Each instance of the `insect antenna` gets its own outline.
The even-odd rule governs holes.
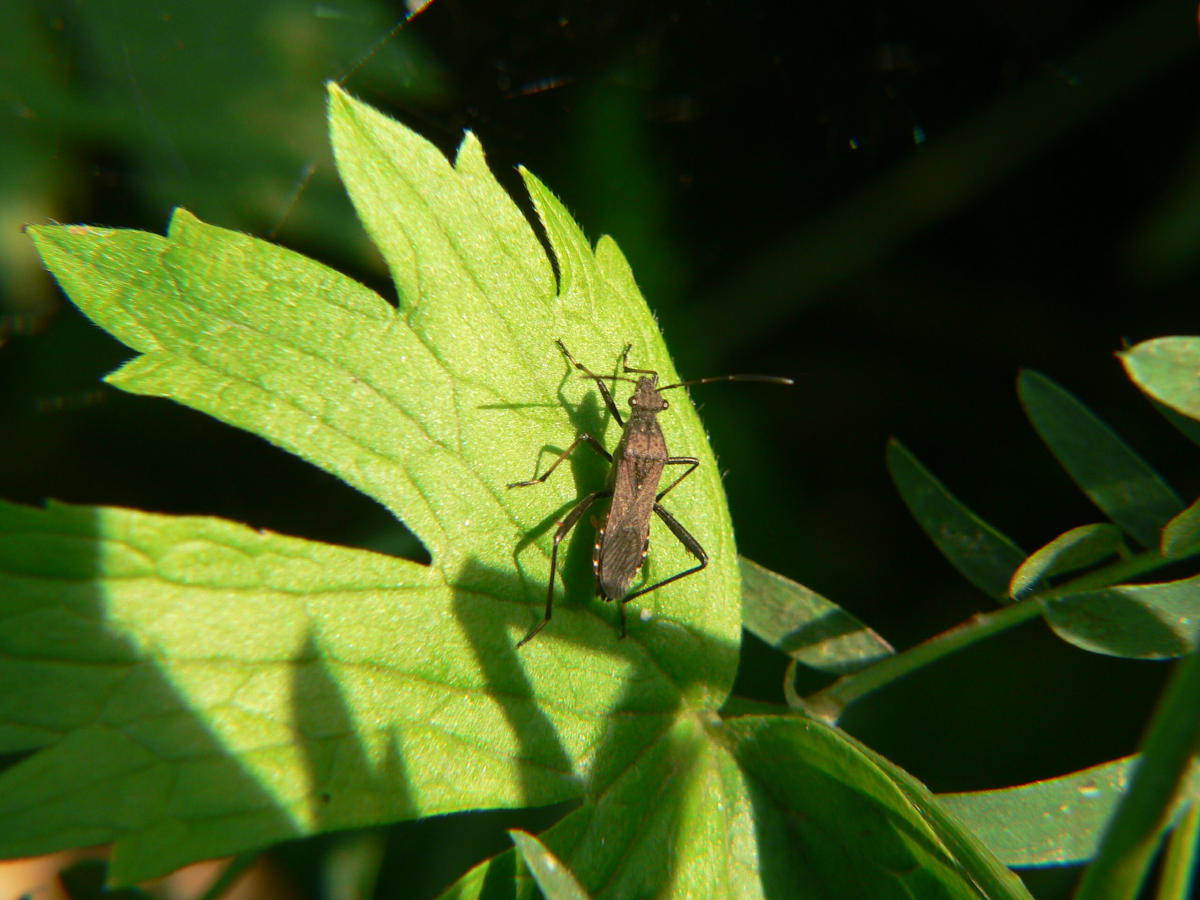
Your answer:
[[[793,379],[784,377],[755,374],[732,374],[734,375],[713,376],[684,381],[657,388],[659,392],[670,389],[687,386],[726,381],[757,382],[789,386],[795,383]]]

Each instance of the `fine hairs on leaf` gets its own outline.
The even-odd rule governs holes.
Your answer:
[[[530,172],[521,172],[554,259],[488,168],[478,139],[467,133],[452,161],[415,133],[331,85],[328,122],[338,171],[395,284],[399,306],[310,258],[176,211],[166,235],[76,226],[28,229],[49,270],[80,310],[134,352],[107,380],[121,391],[172,400],[261,437],[341,479],[402,519],[429,551],[430,565],[271,533],[221,519],[52,503],[40,508],[0,504],[0,677],[18,689],[0,691],[2,748],[20,759],[0,775],[0,852],[9,857],[111,843],[110,881],[128,885],[204,858],[248,852],[282,840],[457,811],[576,802],[555,826],[468,871],[446,896],[530,896],[534,885],[561,897],[1028,897],[1020,883],[916,781],[831,726],[784,711],[722,716],[737,668],[743,611],[739,567],[720,477],[697,414],[682,390],[662,420],[672,446],[699,459],[695,473],[671,493],[671,510],[710,554],[706,570],[636,598],[625,640],[616,638],[613,609],[591,599],[590,573],[568,565],[553,627],[518,652],[544,601],[554,520],[582,493],[600,488],[604,472],[581,465],[536,493],[504,489],[582,431],[611,447],[618,436],[591,383],[574,377],[553,339],[605,374],[616,371],[623,349],[669,384],[681,382],[620,249],[607,237],[591,245],[558,199]],[[754,620],[801,657],[850,673],[860,652],[892,659],[888,644],[816,595],[767,577],[754,588],[803,600],[805,606]],[[688,567],[688,551],[653,521],[647,580]],[[824,646],[810,653],[798,646],[815,634]]]

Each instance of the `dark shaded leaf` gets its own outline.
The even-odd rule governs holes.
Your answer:
[[[1071,393],[1045,376],[1033,371],[1023,371],[1018,380],[1018,391],[1027,415],[1034,427],[1065,470],[1096,506],[1137,541],[1147,547],[1158,547],[1163,526],[1184,507],[1171,489],[1148,464]]]
[[[1007,537],[975,514],[963,504],[898,441],[892,438],[887,447],[887,465],[893,481],[913,516],[953,566],[977,587],[998,601],[1009,602],[1009,586],[1012,576],[1025,558],[1023,551]]]
[[[1059,777],[1001,789],[938,795],[938,800],[981,839],[1002,862],[1011,866],[1056,865],[1085,862],[1094,855],[1103,829],[1127,786],[1134,757],[1128,757]],[[1200,776],[1194,780],[1196,790],[1200,790]]]
[[[1200,621],[1200,575],[1180,581],[1150,584],[1124,585],[1057,597],[1043,603],[1045,618],[1055,632],[1066,641],[1082,649],[1107,655],[1144,659],[1166,659],[1184,655],[1194,650],[1197,625]]]
[[[732,750],[750,779],[765,894],[769,897],[976,898],[1029,897],[1019,880],[997,863],[977,841],[941,809],[925,788],[833,728],[802,717],[748,717],[731,720],[724,725],[734,742]]]

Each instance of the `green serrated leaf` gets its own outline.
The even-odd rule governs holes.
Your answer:
[[[639,762],[640,776],[628,773],[542,836],[542,840],[599,899],[635,896],[730,898],[922,897],[1029,898],[1023,888],[910,777],[877,758],[836,729],[800,717],[748,716],[722,722],[704,715],[700,724],[680,722]],[[444,900],[510,900],[531,897],[529,876],[511,850],[476,867],[443,895]],[[674,821],[681,823],[669,848],[662,845],[660,835]],[[657,785],[651,805],[636,795],[648,782]],[[674,745],[675,753],[663,755],[665,745]]]
[[[859,670],[895,652],[888,642],[839,606],[803,586],[742,557],[741,562],[744,627],[763,641],[791,656],[803,665],[834,674],[844,674]]]
[[[565,866],[544,844],[531,834],[517,830],[510,830],[509,834],[546,900],[588,900],[588,895],[571,872]]]
[[[1029,592],[1045,579],[1091,566],[1114,554],[1121,543],[1121,531],[1110,523],[1096,523],[1077,527],[1060,535],[1028,557],[1013,575],[1009,588],[1010,596],[1016,599]]]
[[[1027,415],[1034,427],[1062,466],[1096,506],[1137,541],[1147,547],[1158,547],[1162,527],[1184,507],[1177,496],[1152,468],[1071,393],[1042,374],[1024,370],[1018,380],[1018,391]]]
[[[1074,864],[1084,862],[1093,857],[1104,829],[1128,785],[1137,757],[1130,756],[1058,777],[1002,789],[938,795],[938,800],[979,838],[1006,865],[1018,867]],[[1179,801],[1179,807],[1200,799],[1200,766],[1195,766]]]
[[[1200,498],[1168,522],[1162,533],[1161,551],[1166,558],[1180,559],[1200,553]]]
[[[1026,556],[1016,544],[965,506],[897,440],[890,439],[887,450],[887,466],[893,481],[914,518],[952,565],[979,589],[1001,602],[1009,602],[1009,582]]]
[[[733,753],[748,775],[763,868],[763,883],[767,897],[936,897],[1029,897],[1017,878],[1003,869],[972,836],[941,811],[923,786],[831,727],[799,717],[750,717],[726,722]]]
[[[1153,399],[1193,420],[1200,420],[1200,337],[1171,336],[1142,342],[1117,354],[1129,376],[1140,389]]]
[[[438,570],[385,556],[289,538],[214,519],[52,505],[44,511],[4,504],[0,506],[0,712],[6,751],[51,745],[0,775],[0,845],[8,856],[117,840],[111,877],[124,882],[285,837],[455,810],[553,801],[578,794],[597,735],[586,697],[560,702],[562,709],[540,711],[517,667],[480,666],[480,658],[512,658],[504,632],[472,632]],[[13,562],[29,535],[62,558]],[[72,576],[86,561],[95,571],[90,581]],[[429,637],[431,622],[440,623],[436,651]],[[511,724],[517,714],[531,724],[518,732]]]
[[[745,779],[723,743],[710,734],[716,720],[710,712],[679,719],[637,760],[612,760],[615,776],[608,786],[541,836],[544,843],[595,897],[734,898],[762,896],[757,841]],[[442,896],[459,900],[530,897],[527,870],[510,850],[471,870]]]
[[[674,718],[721,705],[733,681],[741,631],[737,560],[719,475],[693,407],[680,396],[662,422],[672,450],[701,457],[701,469],[670,495],[670,508],[708,549],[709,568],[633,603],[628,640],[618,642],[611,609],[592,599],[590,571],[568,566],[552,625],[518,654],[514,643],[542,615],[553,521],[579,494],[602,486],[604,468],[582,465],[534,490],[505,490],[584,428],[615,443],[592,384],[574,377],[552,340],[562,337],[577,357],[600,370],[615,366],[626,341],[633,342],[632,362],[677,377],[617,245],[602,239],[594,252],[555,197],[526,176],[564,278],[561,291],[535,233],[487,170],[478,143],[468,135],[453,165],[422,139],[332,87],[329,117],[340,172],[398,284],[399,310],[349,279],[299,255],[177,212],[167,236],[70,226],[29,229],[47,265],[82,311],[139,353],[109,378],[123,390],[175,400],[274,442],[375,498],[407,523],[432,554],[431,566],[269,534],[220,520],[52,505],[43,511],[5,505],[0,530],[0,738],[9,750],[44,749],[0,775],[0,853],[19,855],[114,841],[113,880],[139,881],[192,861],[311,833],[464,809],[543,804],[602,790],[651,746],[673,765],[675,744],[660,742]],[[647,578],[690,566],[688,552],[656,521]]]
[[[1184,655],[1195,648],[1197,623],[1200,623],[1200,575],[1188,579],[1164,583],[1123,585],[1057,597],[1043,602],[1044,617],[1056,634],[1073,645],[1092,652],[1121,657],[1145,659],[1167,659]]]
[[[520,597],[534,607],[542,601],[548,576],[550,519],[584,492],[602,487],[603,471],[588,485],[560,475],[537,488],[506,492],[502,485],[528,477],[550,447],[564,448],[579,430],[602,435],[609,423],[592,385],[568,366],[553,341],[561,338],[578,360],[599,371],[613,371],[627,342],[635,365],[657,369],[663,378],[677,378],[655,324],[614,241],[601,239],[594,250],[559,201],[531,173],[521,172],[549,238],[560,276],[557,296],[547,270],[530,262],[541,247],[511,200],[501,201],[499,187],[482,191],[478,184],[486,170],[474,139],[468,135],[454,168],[425,140],[331,86],[331,129],[340,173],[367,229],[384,254],[402,295],[400,312],[417,335],[435,349],[440,365],[454,375],[455,394],[440,412],[454,412],[460,446],[476,449],[492,503],[501,505],[508,520],[491,531],[510,535],[522,576]],[[696,705],[717,707],[732,685],[740,636],[740,604],[713,598],[740,597],[736,557],[719,473],[693,406],[674,402],[664,426],[671,449],[701,457],[701,468],[670,499],[671,509],[705,547],[713,561],[704,573],[638,599],[644,614],[660,624],[635,636]],[[532,665],[556,672],[562,664],[546,656],[556,634],[578,643],[572,632],[580,611],[563,603],[547,633],[552,641],[534,640],[524,658]],[[651,531],[650,571],[668,574],[690,567],[690,555],[656,522]],[[486,554],[501,570],[512,568],[512,551],[490,540]],[[414,201],[415,176],[395,170],[410,158],[428,184]],[[495,227],[500,233],[493,249],[484,248],[478,235]],[[464,188],[451,175],[465,165]],[[489,199],[480,207],[473,199],[483,193]]]
[[[945,810],[925,785],[899,767],[865,747],[858,745],[861,752],[876,764],[882,772],[890,777],[942,843],[958,862],[962,871],[986,898],[1021,898],[1032,899],[1021,880],[998,860],[975,834]]]
[[[707,729],[717,718],[709,712],[678,720],[634,766],[616,774],[607,790],[544,835],[550,845],[596,897],[752,897],[759,894],[759,854],[743,775],[726,749],[712,739]],[[653,784],[653,796],[646,795]]]

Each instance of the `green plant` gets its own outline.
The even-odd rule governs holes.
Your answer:
[[[1195,763],[1200,737],[1200,575],[1161,582],[1135,581],[1200,554],[1200,500],[1186,508],[1162,478],[1074,396],[1039,373],[1023,372],[1017,387],[1029,421],[1071,477],[1110,521],[1071,528],[1030,555],[964,505],[896,440],[888,446],[888,470],[911,512],[948,560],[975,586],[1003,605],[899,654],[846,612],[796,585],[790,605],[748,595],[747,627],[793,656],[784,687],[791,705],[833,723],[850,704],[923,666],[1039,616],[1063,640],[1086,651],[1130,659],[1185,659],[1168,687],[1144,742],[1145,757],[1130,757],[1057,778],[1007,789],[941,796],[940,801],[970,827],[1007,864],[1019,867],[1092,861],[1077,897],[1136,897],[1163,836],[1178,816],[1180,825],[1172,832],[1159,897],[1187,897],[1200,853],[1200,768]],[[1119,354],[1130,377],[1189,438],[1200,439],[1199,338],[1165,338],[1142,343]],[[797,663],[824,668],[842,677],[809,697],[797,697],[791,685]],[[744,568],[752,587],[776,576]]]
[[[0,775],[0,853],[10,856],[113,841],[110,878],[128,884],[206,857],[252,850],[287,838],[462,810],[580,801],[555,827],[466,874],[448,896],[529,895],[536,881],[548,896],[1028,896],[1017,878],[919,782],[829,724],[848,701],[937,655],[899,654],[830,603],[736,556],[716,466],[690,403],[672,405],[671,438],[703,461],[672,507],[712,553],[705,573],[639,599],[645,614],[618,643],[599,603],[562,602],[548,631],[518,653],[513,646],[540,614],[553,520],[576,494],[565,477],[536,492],[505,492],[547,442],[606,425],[593,393],[567,370],[552,340],[562,337],[582,359],[615,361],[630,340],[641,363],[676,378],[660,336],[615,242],[603,237],[593,249],[558,201],[534,176],[522,171],[554,260],[487,169],[479,143],[468,135],[453,164],[418,136],[331,87],[330,125],[340,173],[396,284],[400,307],[305,257],[177,212],[166,236],[72,226],[29,229],[48,267],[85,314],[139,353],[107,379],[127,392],[170,398],[273,441],[376,499],[412,528],[432,555],[430,565],[268,533],[223,520],[105,508],[0,506],[0,628],[4,750],[30,754]],[[1022,570],[1021,591],[1119,544],[1112,526],[1096,528],[1027,563],[988,528],[954,532],[954,522],[977,522],[896,446],[892,469],[923,524],[983,541],[950,558],[983,570],[994,594],[1006,567]],[[728,699],[738,660],[744,592],[748,627],[805,663],[847,675],[796,710],[751,708]],[[1000,610],[1045,615],[1066,636],[1089,631],[1051,613],[1091,608],[1057,587]],[[683,549],[657,539],[649,565],[670,573],[686,561]],[[1095,568],[1087,585],[1113,595],[1116,575],[1131,568]],[[572,595],[588,581],[585,566],[567,566]],[[1160,509],[1130,530],[1136,538],[1150,533]],[[958,814],[987,825],[969,796]],[[602,477],[584,464],[575,472],[581,484]],[[1173,629],[1179,653],[1190,638]]]

